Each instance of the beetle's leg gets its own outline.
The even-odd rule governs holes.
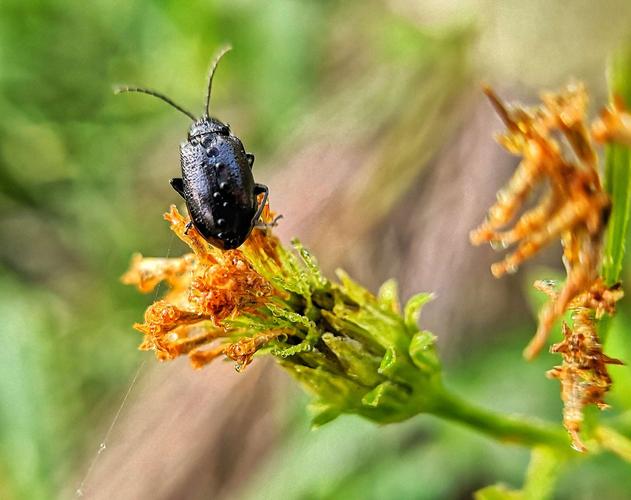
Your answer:
[[[255,189],[254,191],[256,195],[263,193],[265,194],[264,198],[262,202],[258,208],[257,212],[253,218],[254,227],[262,229],[266,229],[271,227],[275,227],[277,223],[284,216],[281,214],[277,215],[272,221],[271,223],[266,223],[260,220],[259,219],[262,212],[266,204],[268,198],[269,192],[269,188],[265,185],[259,184],[255,184]]]
[[[192,220],[188,222],[185,227],[184,234],[187,235],[189,230],[193,227],[193,223]]]
[[[183,198],[185,198],[184,192],[183,179],[181,178],[171,178],[170,183],[174,190]]]
[[[252,220],[253,225],[258,221],[267,202],[269,194],[269,189],[266,185],[255,183],[254,195],[258,196],[258,194],[264,193],[264,197],[255,214]]]
[[[260,220],[256,222],[254,226],[255,228],[264,229],[265,229],[278,226],[278,220],[282,219],[284,215],[280,214],[279,214],[269,223],[264,222]]]
[[[247,160],[250,167],[251,168],[252,168],[255,158],[254,154],[250,153],[246,153]]]

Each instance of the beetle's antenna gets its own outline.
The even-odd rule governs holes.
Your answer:
[[[115,87],[114,91],[116,95],[117,94],[128,92],[135,92],[144,93],[158,98],[165,102],[179,111],[186,115],[194,121],[197,121],[196,117],[190,112],[178,105],[169,98],[164,95],[153,90],[144,88],[137,87],[123,86]]]
[[[229,45],[224,45],[217,53],[212,63],[209,71],[207,92],[205,102],[205,117],[209,117],[209,107],[211,92],[213,77],[219,62],[224,55],[233,48]]]

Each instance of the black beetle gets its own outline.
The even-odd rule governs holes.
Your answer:
[[[240,139],[231,133],[229,125],[209,116],[209,106],[213,77],[219,61],[232,48],[227,46],[219,51],[210,68],[204,113],[199,119],[164,95],[150,89],[124,86],[116,89],[116,93],[127,92],[140,92],[159,98],[186,115],[194,121],[189,131],[187,142],[180,144],[182,178],[172,178],[170,184],[185,200],[191,219],[191,223],[208,242],[222,249],[233,249],[243,244],[257,223],[265,206],[269,192],[268,187],[262,184],[255,183],[251,169],[254,161],[254,155],[246,152]],[[258,194],[265,194],[262,202],[257,206]]]

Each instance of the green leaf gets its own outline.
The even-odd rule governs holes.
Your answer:
[[[378,373],[380,359],[365,350],[360,342],[350,338],[335,336],[330,333],[324,333],[322,339],[326,345],[336,356],[342,365],[348,376],[355,381],[372,388],[384,379]]]
[[[338,314],[334,314],[322,309],[321,314],[334,329],[341,334],[358,341],[369,351],[376,354],[380,354],[384,352],[382,345],[372,336],[370,331],[350,320]]]
[[[415,365],[424,373],[429,375],[438,373],[440,368],[440,363],[435,348],[436,337],[430,331],[420,331],[414,335],[410,343],[409,353]]]
[[[342,412],[340,408],[320,402],[313,402],[308,405],[308,410],[312,417],[311,426],[314,429],[322,426],[337,418]]]
[[[376,298],[362,286],[356,282],[342,269],[337,269],[336,274],[341,283],[343,292],[350,298],[360,306],[362,306],[368,303],[376,303]]]
[[[386,351],[379,368],[379,373],[385,376],[389,379],[405,384],[410,384],[418,380],[420,375],[418,371],[410,361],[410,359],[405,352],[398,351],[397,349],[390,347]]]
[[[418,330],[418,323],[423,305],[433,299],[434,295],[430,293],[420,293],[411,297],[405,305],[404,314],[404,319],[407,327],[410,332],[414,332]]]
[[[631,155],[628,147],[616,144],[606,147],[605,172],[605,188],[612,198],[612,211],[609,222],[604,251],[602,272],[607,284],[611,285],[618,281],[621,273],[625,248],[625,242],[628,226],[631,203]],[[614,55],[611,61],[609,75],[610,80],[609,84],[611,94],[622,97],[627,105],[631,105],[631,48]]]
[[[363,407],[359,413],[374,421],[382,424],[389,423],[401,422],[419,413],[419,407],[416,400],[410,394],[409,389],[394,382],[386,381],[375,387],[371,392],[364,395],[362,401]]]
[[[551,449],[547,447],[540,446],[533,449],[530,462],[523,489],[518,491],[509,489],[505,486],[500,484],[486,487],[476,492],[474,496],[475,500],[546,500],[552,498],[554,487],[563,462],[563,458]]]
[[[378,294],[378,300],[381,306],[387,310],[396,314],[400,314],[400,306],[397,280],[391,279],[383,283],[380,288]]]
[[[608,226],[604,252],[602,273],[608,285],[613,285],[620,277],[625,249],[625,238],[627,231],[629,219],[629,211],[631,204],[631,156],[628,148],[615,144],[606,147],[606,177],[605,186],[611,197],[613,209]]]
[[[474,497],[475,500],[524,500],[524,496],[521,492],[508,489],[505,485],[500,484],[489,486],[475,492]]]
[[[600,426],[596,431],[596,435],[599,442],[604,448],[614,453],[624,460],[631,463],[631,440],[613,429],[605,426]]]
[[[560,472],[564,463],[565,457],[548,447],[542,446],[532,448],[531,457],[523,489],[523,495],[525,500],[545,500],[553,498],[554,489]]]
[[[312,368],[280,360],[281,365],[307,390],[317,397],[317,401],[314,406],[318,411],[314,419],[313,425],[321,425],[343,412],[351,412],[361,407],[361,400],[367,390],[349,379],[335,374],[321,368]]]

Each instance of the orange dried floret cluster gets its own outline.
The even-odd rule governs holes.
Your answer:
[[[487,219],[469,235],[473,245],[488,242],[495,248],[506,248],[516,243],[518,247],[502,261],[493,265],[491,271],[496,277],[515,272],[521,263],[531,257],[544,246],[557,239],[561,240],[563,248],[563,260],[568,276],[562,291],[541,310],[537,332],[523,354],[530,360],[543,348],[555,321],[562,316],[574,298],[590,289],[599,278],[603,237],[611,207],[610,200],[602,185],[593,140],[588,127],[586,116],[588,99],[584,85],[577,84],[568,87],[559,93],[542,94],[542,105],[533,109],[505,106],[490,88],[484,90],[509,130],[498,136],[498,141],[510,152],[523,158],[507,186],[498,193],[496,203],[490,208]],[[539,186],[543,186],[536,205],[521,215],[510,230],[502,230],[517,214],[530,194]]]
[[[235,362],[238,370],[250,364],[254,355],[260,348],[268,343],[272,340],[285,334],[280,330],[275,331],[264,332],[252,337],[246,337],[226,346],[224,353],[227,357]]]
[[[561,397],[564,403],[563,422],[572,439],[573,447],[577,450],[583,452],[587,450],[580,438],[581,425],[583,421],[583,408],[592,403],[602,410],[609,407],[604,401],[604,397],[611,387],[612,381],[607,368],[608,364],[624,364],[620,360],[612,358],[603,353],[601,342],[597,332],[596,321],[606,313],[610,314],[615,311],[615,303],[622,298],[623,292],[620,286],[606,287],[601,279],[597,281],[590,290],[581,294],[573,300],[570,305],[573,328],[564,322],[562,328],[564,339],[551,347],[551,352],[562,354],[563,363],[548,371],[546,375],[550,378],[559,379],[561,386]],[[553,301],[558,295],[554,288],[554,284],[548,281],[537,281],[535,287],[549,295]]]
[[[248,364],[257,348],[281,333],[267,333],[264,338],[249,338],[231,342],[230,333],[221,322],[237,313],[256,314],[258,308],[270,300],[273,295],[278,293],[272,286],[252,265],[246,254],[254,252],[265,257],[271,262],[278,262],[278,241],[265,230],[255,229],[241,249],[222,251],[208,244],[193,227],[187,229],[188,220],[178,212],[174,205],[165,216],[175,234],[195,252],[178,258],[144,258],[138,254],[133,257],[130,269],[122,278],[123,283],[135,285],[142,292],[150,292],[162,281],[166,282],[170,289],[164,299],[156,301],[146,310],[144,322],[133,327],[145,335],[140,350],[154,350],[158,359],[169,360],[186,353],[195,367],[203,366],[218,356],[223,354],[235,360],[241,365]],[[267,206],[263,214],[264,221],[273,221],[273,215]]]
[[[601,112],[600,119],[595,122],[592,127],[592,132],[595,139],[599,142],[615,142],[631,146],[631,116],[626,110],[623,102],[620,97],[614,97],[612,104]]]

